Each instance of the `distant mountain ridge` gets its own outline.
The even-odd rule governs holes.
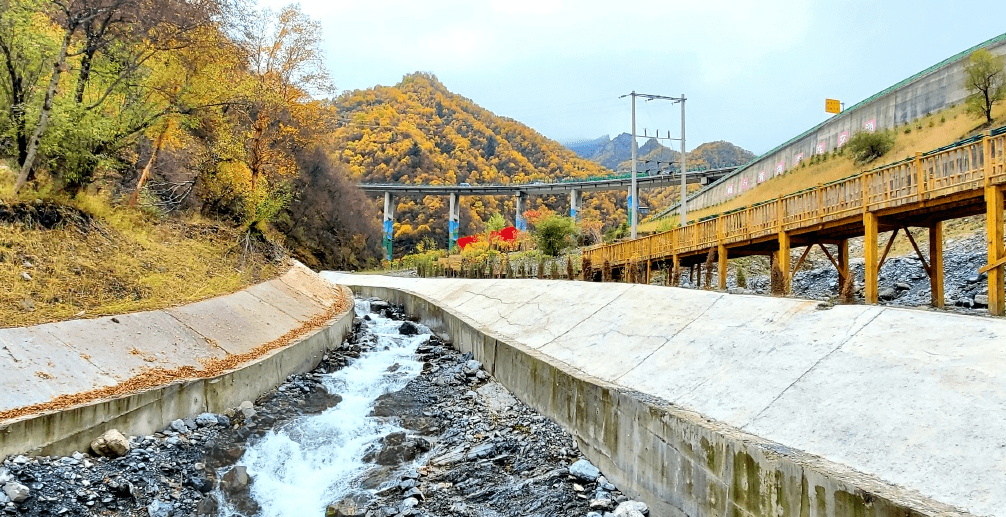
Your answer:
[[[631,169],[631,134],[623,133],[611,140],[607,135],[594,139],[577,140],[573,146],[566,145],[579,156],[616,171],[626,171]],[[717,168],[743,165],[754,159],[755,154],[729,142],[723,141],[716,141],[702,144],[687,153],[687,167]],[[637,167],[639,171],[677,170],[680,159],[680,153],[662,144],[654,138],[649,138],[637,150]]]

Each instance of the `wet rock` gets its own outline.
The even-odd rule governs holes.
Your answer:
[[[584,459],[582,459],[573,463],[569,468],[570,474],[581,480],[589,482],[594,482],[600,475],[600,471],[588,461]]]
[[[200,500],[195,509],[195,514],[198,516],[216,516],[219,512],[219,503],[215,496],[209,494]]]
[[[305,398],[302,407],[303,412],[309,414],[320,413],[339,404],[344,398],[338,394],[332,394],[323,388],[310,391]]]
[[[391,307],[390,303],[380,300],[372,300],[370,303],[370,308],[371,312],[378,313]]]
[[[221,478],[220,487],[224,491],[233,494],[239,493],[247,489],[251,481],[251,479],[247,472],[247,468],[243,466],[236,466],[231,469]]]
[[[339,502],[328,506],[325,513],[326,517],[362,517],[366,514],[369,497],[363,494],[355,494],[345,498]]]
[[[398,330],[399,333],[405,336],[413,336],[418,334],[421,332],[418,326],[414,323],[407,321],[403,321]]]
[[[431,445],[428,441],[422,438],[413,436],[408,436],[403,432],[392,433],[382,439],[381,438],[382,448],[376,455],[369,455],[364,457],[365,461],[375,461],[377,464],[386,466],[397,465],[413,460],[421,454],[430,450]]]
[[[90,448],[99,456],[113,458],[117,458],[125,455],[130,452],[131,446],[127,438],[115,428],[107,431],[102,435],[91,443]]]
[[[7,483],[3,487],[3,492],[9,500],[17,504],[24,502],[30,496],[30,489],[26,486],[17,482],[12,481]]]

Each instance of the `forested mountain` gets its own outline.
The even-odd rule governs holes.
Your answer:
[[[333,132],[334,153],[347,165],[353,177],[359,181],[434,184],[502,184],[558,180],[612,174],[601,165],[578,157],[570,150],[512,119],[495,115],[466,98],[448,91],[432,74],[415,73],[405,77],[399,84],[389,87],[382,86],[344,93],[333,102],[344,124]],[[401,198],[396,203],[395,228],[396,248],[406,249],[425,238],[431,238],[441,246],[447,245],[447,198],[432,196],[426,199]],[[514,200],[509,197],[462,197],[461,230],[462,235],[481,231],[490,216],[498,211],[512,224],[515,215]],[[625,219],[625,192],[584,196],[583,218],[613,227]],[[545,206],[560,213],[568,213],[568,200],[565,196],[531,197],[524,209],[534,209]],[[376,203],[372,209],[378,218],[380,209]]]

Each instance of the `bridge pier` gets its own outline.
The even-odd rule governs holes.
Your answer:
[[[459,236],[459,221],[460,211],[459,194],[453,191],[449,196],[449,243],[448,250],[452,250],[457,243]]]
[[[393,236],[394,206],[393,204],[394,198],[391,192],[384,192],[384,199],[383,232],[383,246],[387,260],[393,260]]]
[[[523,215],[524,211],[523,204],[524,206],[524,198],[525,194],[518,190],[515,195],[515,207],[516,211],[515,218],[515,228],[519,231],[523,232],[526,231],[526,222]]]
[[[582,202],[582,191],[578,189],[572,189],[570,192],[570,216],[574,221],[578,220],[579,216],[580,209]]]
[[[938,221],[930,225],[928,229],[930,261],[929,259],[931,291],[931,303],[934,307],[943,308],[945,304],[944,277],[943,252],[943,233],[942,222]]]
[[[879,218],[875,213],[867,211],[863,214],[864,220],[864,257],[865,261],[864,282],[864,295],[865,303],[870,304],[876,304],[878,301],[878,278],[879,274],[878,251],[878,234]]]
[[[721,290],[726,290],[727,286],[727,277],[728,255],[727,247],[721,242],[718,245],[717,253],[718,263],[718,288]]]
[[[1006,310],[1004,299],[1004,262],[1006,262],[1006,251],[1003,244],[1004,232],[1004,194],[998,185],[986,185],[985,190],[988,254],[987,270],[988,278],[988,301],[990,315],[1002,316]],[[991,159],[987,159],[987,163],[991,163]]]
[[[790,253],[791,247],[790,236],[785,231],[780,229],[778,233],[778,238],[779,248],[776,259],[776,265],[782,274],[782,295],[786,295],[790,294],[791,276],[790,270],[791,260]]]

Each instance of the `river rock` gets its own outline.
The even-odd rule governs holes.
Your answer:
[[[419,327],[415,324],[411,322],[407,321],[403,321],[398,330],[401,335],[408,336],[412,336],[416,335],[420,333]]]
[[[204,427],[216,425],[220,422],[219,421],[216,415],[212,413],[202,413],[195,418],[195,423],[200,427]]]
[[[337,503],[328,506],[325,513],[326,517],[363,517],[366,512],[366,507],[370,498],[363,494],[356,494],[347,497]]]
[[[177,419],[172,421],[170,425],[170,429],[178,433],[185,434],[189,432],[189,428],[182,419]]]
[[[127,438],[120,432],[116,429],[110,429],[91,443],[91,448],[97,455],[112,458],[117,458],[125,455],[130,451],[131,447]]]
[[[615,517],[638,517],[648,515],[649,511],[647,505],[640,501],[630,501],[632,500],[620,503],[613,513]]]
[[[3,491],[7,498],[9,498],[14,503],[19,504],[25,501],[30,496],[30,491],[28,487],[17,482],[13,481],[6,483],[3,487]]]
[[[408,461],[412,461],[422,453],[430,450],[431,444],[423,438],[412,436],[408,436],[403,432],[396,432],[388,435],[381,440],[383,448],[374,456],[365,457],[365,461],[376,461],[377,464],[387,466],[400,464]]]
[[[241,492],[247,488],[251,480],[250,476],[247,473],[247,468],[244,466],[235,466],[225,474],[221,479],[220,486],[223,491],[233,494]]]
[[[897,290],[888,287],[881,290],[878,295],[879,299],[884,300],[894,300],[897,296]]]
[[[244,401],[239,405],[238,409],[241,414],[247,419],[254,417],[257,414],[254,408],[254,404],[250,401]]]
[[[155,500],[147,506],[147,511],[150,517],[172,517],[174,510],[174,506],[170,503],[159,500]]]
[[[372,300],[370,303],[371,312],[378,313],[386,309],[390,308],[390,303],[380,300]]]
[[[588,461],[584,459],[582,459],[573,463],[569,468],[569,473],[579,479],[589,482],[595,481],[600,475],[600,471]]]
[[[987,307],[989,300],[987,295],[979,294],[974,296],[973,301],[974,305],[980,307]]]

